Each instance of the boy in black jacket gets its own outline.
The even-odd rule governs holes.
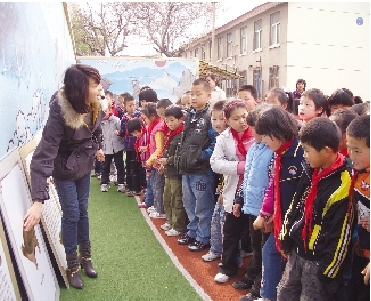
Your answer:
[[[351,228],[353,217],[353,209],[349,197],[349,192],[351,181],[351,176],[344,156],[337,152],[340,140],[340,134],[336,125],[326,117],[319,117],[311,120],[301,128],[299,135],[304,151],[303,173],[292,202],[286,214],[285,220],[280,234],[281,248],[281,254],[288,259],[284,274],[278,286],[278,293],[277,300],[321,300],[325,301],[333,300],[339,286],[339,276],[346,256],[348,252],[351,238]]]
[[[161,157],[156,161],[160,166],[159,171],[163,169],[165,177],[165,183],[163,201],[164,199],[164,209],[167,220],[167,222],[160,227],[164,230],[168,230],[164,233],[168,236],[178,236],[187,231],[187,215],[182,203],[182,178],[179,173],[178,164],[178,151],[182,133],[184,127],[183,122],[183,111],[178,107],[172,107],[165,109],[164,115],[167,126],[170,130],[165,138],[164,148]]]

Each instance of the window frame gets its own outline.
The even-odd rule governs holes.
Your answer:
[[[247,26],[245,26],[240,28],[240,54],[246,54],[247,52]]]
[[[262,49],[262,19],[260,19],[254,22],[254,41],[253,45],[254,51],[258,51]],[[259,43],[256,42],[258,41]],[[261,26],[258,26],[259,25]],[[260,45],[257,45],[258,44]]]
[[[280,39],[280,11],[278,11],[276,12],[271,14],[270,17],[270,46],[280,45],[279,37]],[[274,20],[274,19],[277,15],[278,16],[278,20]]]
[[[227,33],[227,58],[231,58],[233,54],[232,53],[232,43],[233,37],[232,32],[228,32],[230,33]]]

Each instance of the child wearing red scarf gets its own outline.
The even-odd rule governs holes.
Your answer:
[[[167,219],[167,222],[161,226],[167,236],[178,236],[187,231],[187,214],[184,208],[182,200],[182,178],[179,173],[178,164],[178,153],[179,145],[184,126],[183,123],[183,112],[179,107],[165,108],[164,116],[168,130],[162,152],[157,160],[157,164],[163,167],[165,179],[165,184],[163,201],[165,214]]]
[[[292,202],[286,214],[279,238],[280,242],[281,254],[288,259],[285,271],[278,286],[277,300],[331,300],[336,300],[336,294],[340,286],[341,273],[350,245],[354,212],[349,196],[349,191],[351,183],[351,170],[348,166],[344,156],[338,152],[340,138],[339,131],[336,125],[326,117],[319,117],[310,121],[301,128],[299,136],[304,152],[303,173]]]
[[[238,189],[243,181],[245,168],[246,153],[250,147],[254,142],[254,137],[252,133],[252,128],[248,125],[246,120],[248,113],[245,102],[240,101],[231,101],[225,105],[224,114],[229,127],[217,137],[215,148],[210,160],[211,168],[215,173],[222,174],[227,180],[223,182],[222,194],[224,209],[226,215],[223,227],[222,263],[219,267],[219,271],[214,278],[215,282],[223,283],[229,280],[229,278],[235,276],[239,267],[239,243],[242,236],[244,227],[248,222],[248,216],[241,213],[241,208],[239,204],[234,204],[235,196]]]
[[[258,135],[262,135],[262,142],[266,144],[274,153],[273,171],[272,178],[268,187],[269,192],[273,189],[273,198],[268,198],[264,199],[263,204],[265,215],[263,216],[266,220],[264,228],[267,229],[272,228],[272,220],[273,222],[273,231],[268,238],[263,247],[262,252],[262,283],[260,291],[261,297],[270,300],[277,300],[277,287],[282,275],[282,267],[285,263],[279,251],[280,247],[278,237],[284,217],[294,195],[302,173],[302,168],[303,150],[297,138],[298,128],[298,122],[294,116],[281,107],[275,106],[261,113],[254,129]],[[271,206],[265,206],[264,201],[275,200]]]

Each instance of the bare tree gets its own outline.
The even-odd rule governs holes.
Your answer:
[[[84,45],[76,45],[76,48],[83,49],[87,52],[105,56],[107,51],[112,56],[114,56],[122,51],[126,47],[125,42],[125,38],[134,31],[136,30],[137,21],[136,10],[137,12],[138,3],[130,2],[108,2],[96,3],[92,2],[87,4],[79,10],[76,10],[73,19],[73,28],[79,36],[74,39]]]
[[[212,13],[212,2],[207,2],[142,2],[140,11],[138,13],[138,17],[143,28],[144,33],[153,44],[156,51],[169,57],[180,56],[185,50],[182,45],[184,45],[197,35],[200,35],[210,28]]]

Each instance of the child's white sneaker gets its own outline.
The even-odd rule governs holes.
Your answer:
[[[100,192],[108,192],[108,184],[101,184],[100,190],[102,191]]]
[[[166,218],[166,215],[165,214],[161,214],[157,212],[152,212],[154,213],[150,213],[149,216],[151,218]]]
[[[228,281],[230,277],[225,274],[221,273],[217,273],[215,277],[214,278],[215,281],[220,283],[224,283]]]
[[[202,256],[203,261],[208,262],[210,262],[215,260],[220,257],[221,257],[221,254],[216,254],[212,252],[209,250],[210,251],[206,254]]]
[[[167,231],[171,230],[172,227],[171,224],[170,224],[167,222],[165,222],[165,223],[161,225],[161,229],[165,231]]]
[[[124,192],[125,188],[124,184],[118,184],[117,191],[120,192]]]
[[[166,235],[170,237],[173,237],[180,236],[182,233],[173,229],[170,230],[165,232]]]
[[[149,214],[152,213],[156,212],[156,208],[154,206],[150,206],[147,210],[147,211]]]

